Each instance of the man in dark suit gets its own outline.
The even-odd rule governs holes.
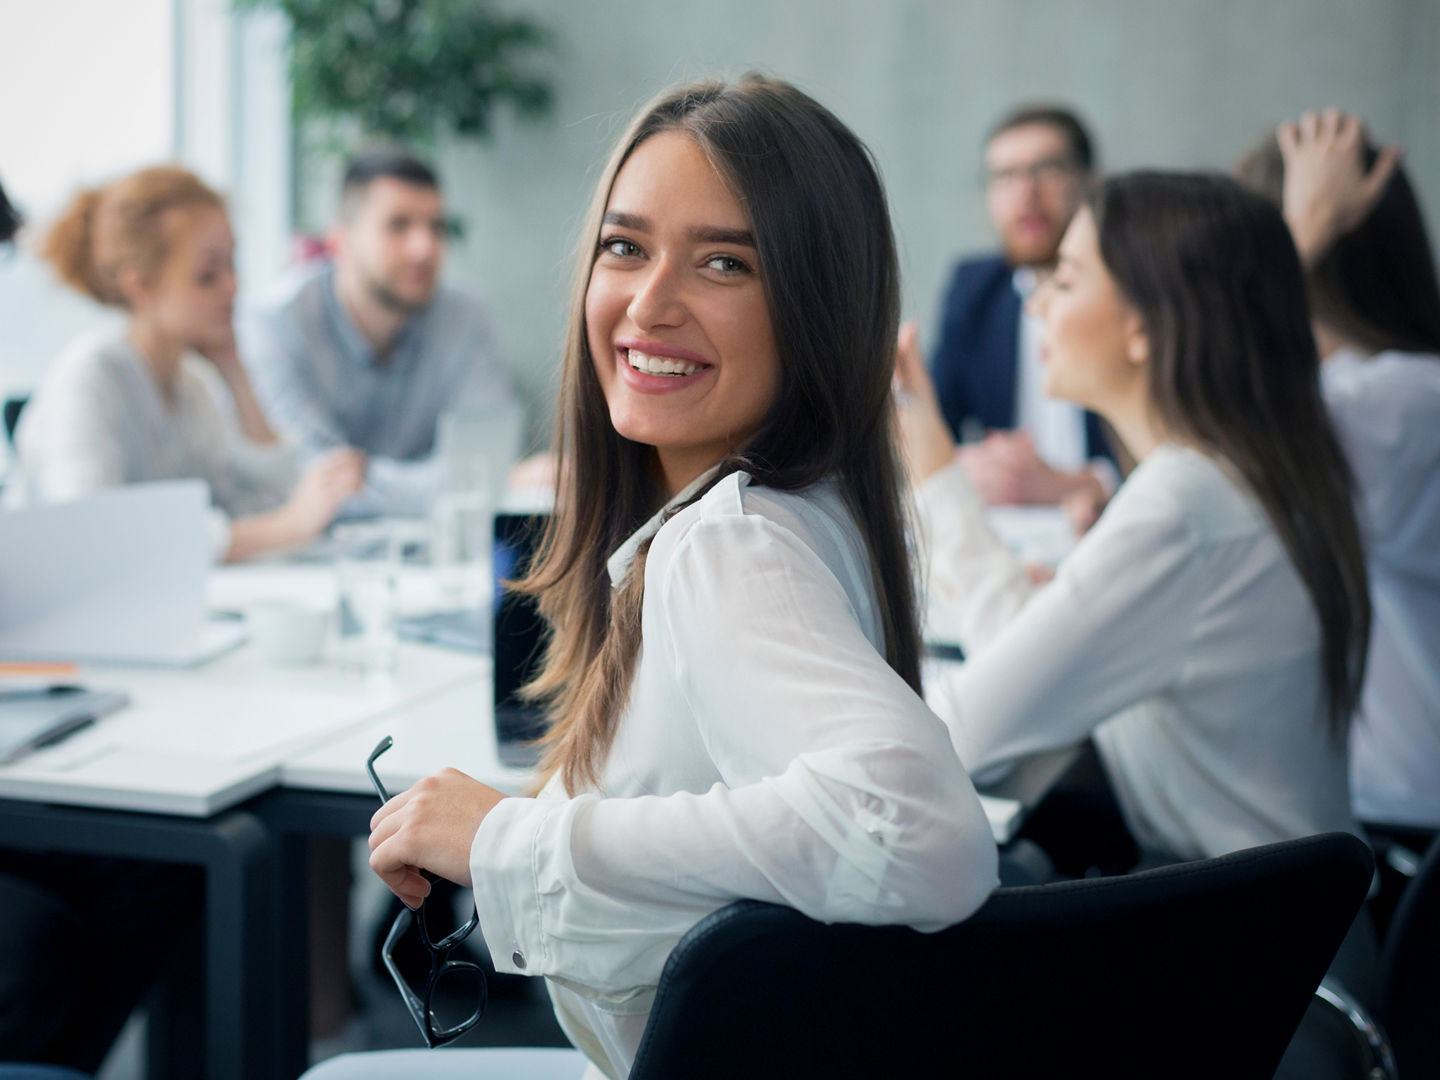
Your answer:
[[[1037,278],[1053,267],[1061,239],[1093,173],[1094,159],[1090,136],[1072,112],[1056,107],[1025,107],[1006,116],[992,129],[984,150],[984,176],[987,213],[1002,245],[1000,253],[959,261],[952,274],[945,298],[939,340],[930,364],[941,408],[954,435],[965,445],[960,453],[969,474],[987,503],[1057,504],[1079,494],[1101,503],[1114,478],[1100,462],[1111,454],[1097,417],[1072,405],[1044,397],[1038,328],[1022,307]]]

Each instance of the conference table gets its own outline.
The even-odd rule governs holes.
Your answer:
[[[131,705],[58,744],[0,768],[0,844],[11,848],[151,859],[198,866],[205,872],[203,1019],[200,1033],[207,1077],[217,1080],[292,1080],[305,1066],[308,1040],[308,945],[306,847],[310,836],[363,836],[377,803],[363,766],[380,737],[392,735],[395,745],[377,764],[388,786],[396,791],[448,765],[511,794],[525,791],[530,774],[500,763],[492,726],[490,660],[483,654],[401,642],[392,671],[364,676],[349,673],[330,658],[309,666],[276,666],[250,643],[194,669],[178,670],[85,666],[77,679],[92,688],[124,690]],[[216,572],[209,602],[217,610],[242,611],[255,599],[279,593],[325,603],[334,578],[324,566],[262,564]],[[1068,751],[1033,759],[994,787],[985,805],[998,839],[1005,842],[1069,762]]]
[[[302,666],[270,664],[254,644],[245,644],[200,666],[184,669],[84,665],[65,681],[128,694],[131,704],[57,744],[0,767],[0,844],[12,849],[107,855],[192,865],[204,870],[206,883],[203,918],[204,1002],[201,1037],[207,1078],[294,1078],[305,1059],[283,1040],[286,1001],[305,990],[293,986],[292,959],[280,947],[290,903],[282,866],[284,846],[258,809],[258,797],[282,784],[283,769],[316,747],[343,740],[353,731],[379,722],[403,731],[403,720],[449,716],[448,724],[462,733],[453,746],[464,757],[464,730],[488,731],[489,661],[485,656],[401,642],[391,671],[362,676],[333,662],[333,642],[324,662]],[[263,563],[219,570],[213,576],[209,605],[216,610],[241,613],[254,603],[283,596],[316,604],[333,604],[334,573],[322,563]],[[477,761],[475,769],[497,785],[518,791],[518,779]],[[353,767],[363,780],[363,754]],[[402,742],[401,760],[415,749]]]

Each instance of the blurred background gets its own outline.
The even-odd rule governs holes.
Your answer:
[[[375,99],[376,69],[360,62],[367,38],[418,7],[468,26],[476,15],[500,17],[520,94],[480,102],[481,135],[456,133],[442,86],[401,105],[421,153],[436,160],[460,235],[449,254],[449,281],[490,301],[505,355],[527,397],[533,434],[543,438],[565,315],[574,227],[607,146],[638,103],[677,80],[758,69],[798,82],[870,143],[889,185],[905,280],[905,311],[930,345],[945,273],[956,254],[990,246],[980,194],[980,144],[995,117],[1020,101],[1070,102],[1093,128],[1104,169],[1153,166],[1227,168],[1267,128],[1308,108],[1334,104],[1365,116],[1379,140],[1401,142],[1432,224],[1440,195],[1440,4],[1432,0],[872,0],[604,0],[282,2],[215,0],[0,0],[0,176],[37,236],[74,189],[162,159],[182,161],[228,194],[238,237],[242,304],[277,281],[334,213],[342,154],[364,136],[365,116],[324,117],[290,92],[288,11],[331,21],[296,46],[356,61],[339,75],[357,100]],[[46,271],[23,251],[0,265],[0,392],[29,389],[76,329],[108,317],[73,294],[48,286]],[[440,69],[460,35],[434,34],[388,35],[388,72]]]

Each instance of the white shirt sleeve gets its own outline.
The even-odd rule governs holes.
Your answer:
[[[237,321],[237,332],[240,336],[240,353],[257,396],[270,423],[310,455],[346,445],[345,435],[304,375],[306,360],[302,341],[271,326],[269,316],[252,315]]]
[[[925,578],[928,634],[936,639],[958,642],[968,654],[981,649],[1009,623],[1036,590],[1023,565],[987,521],[983,504],[959,461],[954,461],[925,480],[915,491]]]
[[[83,379],[69,372],[62,382],[54,387],[46,386],[21,419],[16,441],[29,494],[33,500],[48,502],[72,500],[126,482],[126,458],[124,437],[117,427],[116,410],[106,403],[106,385],[97,385],[96,378]]]
[[[1400,356],[1387,365],[1381,357],[1328,361],[1321,374],[1326,403],[1353,476],[1370,553],[1404,566],[1416,563],[1430,565],[1424,556],[1435,550],[1435,528],[1433,467],[1440,454],[1434,418],[1440,400],[1432,369],[1437,361]]]
[[[1199,606],[1205,574],[1196,544],[1178,507],[1150,499],[1114,504],[1065,561],[1050,584],[1031,588],[1022,608],[1016,603],[1011,618],[960,664],[931,670],[926,699],[947,723],[960,759],[973,772],[1031,753],[1076,743],[1104,720],[1159,693],[1178,679]],[[1011,597],[1020,591],[1006,570],[1001,597]],[[975,587],[976,603],[996,604],[982,582]]]
[[[984,813],[936,718],[876,652],[862,631],[836,577],[794,534],[763,517],[747,515],[695,524],[677,545],[660,580],[647,574],[647,588],[659,590],[655,621],[646,621],[644,650],[662,650],[721,780],[707,790],[650,797],[505,800],[490,813],[474,838],[471,861],[482,926],[499,969],[548,975],[619,1010],[654,984],[673,945],[700,917],[739,897],[784,903],[820,920],[907,924],[932,932],[966,917],[980,905],[996,883],[996,854]]]

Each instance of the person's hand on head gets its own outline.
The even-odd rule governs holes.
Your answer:
[[[1365,169],[1362,157],[1366,131],[1360,118],[1329,107],[1321,113],[1307,112],[1297,122],[1280,124],[1276,136],[1285,165],[1283,212],[1303,261],[1308,266],[1321,256],[1333,243],[1364,220],[1379,199],[1400,161],[1401,149],[1397,144],[1383,148],[1370,170]]]
[[[208,337],[195,343],[195,351],[216,368],[219,373],[228,380],[233,375],[243,370],[238,353],[237,340],[232,324],[227,322]]]
[[[901,327],[897,342],[894,387],[898,432],[907,469],[913,483],[918,484],[951,462],[955,455],[955,443],[942,415],[932,381],[926,369],[919,345],[917,324],[908,322]]]
[[[410,789],[392,798],[372,816],[369,865],[399,899],[414,909],[429,894],[430,884],[420,872],[421,868],[462,886],[471,887],[470,852],[477,831],[487,815],[506,795],[450,767],[418,782]]]

